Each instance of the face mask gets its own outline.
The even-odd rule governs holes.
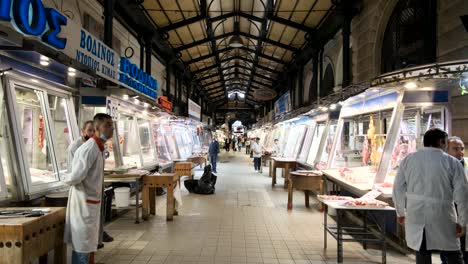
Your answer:
[[[103,142],[106,142],[108,140],[106,136],[105,135],[101,135],[100,137]]]
[[[84,135],[84,140],[86,141],[91,138],[87,135],[85,137]]]

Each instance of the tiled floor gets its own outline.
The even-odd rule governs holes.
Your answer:
[[[139,224],[134,224],[134,212],[130,212],[106,226],[106,230],[115,238],[114,242],[106,244],[96,255],[98,263],[120,264],[175,263],[307,263],[336,263],[336,243],[330,237],[328,250],[323,251],[323,215],[317,210],[318,206],[315,200],[309,210],[303,206],[303,196],[301,192],[295,192],[295,208],[291,211],[286,211],[287,195],[280,178],[278,185],[272,189],[271,182],[266,167],[263,174],[255,173],[248,157],[243,153],[222,153],[218,167],[219,175],[215,195],[202,195],[190,194],[182,187],[183,204],[179,209],[179,215],[171,222],[165,222],[165,197],[157,198],[157,216]],[[379,250],[365,250],[357,243],[346,243],[344,247],[344,263],[380,263],[381,257]],[[395,252],[388,252],[388,263],[414,263],[411,257],[407,257]]]

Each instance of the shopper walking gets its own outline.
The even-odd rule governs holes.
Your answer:
[[[72,264],[87,264],[94,262],[91,256],[97,249],[98,243],[101,212],[101,202],[104,171],[104,145],[107,140],[112,138],[114,129],[112,118],[106,114],[97,114],[94,118],[94,125],[96,129],[96,133],[80,147],[76,150],[71,167],[71,172],[66,175],[64,182],[70,186],[69,196],[67,208],[64,241],[72,246]]]
[[[242,146],[242,139],[243,138],[239,137],[237,143],[238,141],[238,151],[241,152]]]
[[[259,141],[260,141],[260,138],[257,137],[253,143],[252,142],[251,148],[252,152],[253,152],[254,166],[256,172],[261,172],[261,162],[262,152],[262,148]]]
[[[405,226],[407,246],[416,251],[416,264],[432,264],[431,250],[442,250],[447,256],[447,264],[463,264],[462,254],[460,250],[460,242],[458,238],[464,234],[464,228],[467,223],[467,191],[468,185],[463,168],[459,161],[444,152],[447,146],[447,134],[442,129],[429,129],[424,136],[424,147],[416,152],[408,155],[401,163],[393,186],[393,199],[396,209],[398,222]],[[458,216],[455,210],[454,201],[458,206]]]
[[[217,173],[217,158],[220,151],[219,144],[216,138],[213,138],[213,139],[209,146],[209,151],[208,149],[210,159],[211,167],[214,173]]]
[[[462,165],[464,167],[466,166],[464,158],[464,151],[465,147],[463,141],[458,137],[450,137],[449,139],[448,137],[448,142],[447,153],[457,159]],[[463,257],[465,264],[467,264],[468,262],[468,252],[466,246],[467,239],[466,234],[460,238],[461,249],[463,256]],[[441,255],[442,264],[448,264],[447,260],[448,256],[445,252],[442,252]],[[465,230],[466,232],[466,228],[465,226]]]
[[[250,154],[250,150],[251,140],[247,138],[245,142],[246,152],[246,154]]]

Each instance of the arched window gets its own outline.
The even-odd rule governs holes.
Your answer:
[[[325,70],[324,76],[323,77],[321,86],[320,91],[320,97],[323,97],[330,94],[334,92],[333,89],[335,87],[334,76],[333,70],[331,64],[328,64],[328,65]]]
[[[412,66],[435,62],[436,58],[436,0],[400,0],[393,11],[384,34],[381,58],[381,69],[382,73],[389,72]]]

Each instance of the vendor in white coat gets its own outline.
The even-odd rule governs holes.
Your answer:
[[[68,156],[68,170],[70,173],[71,169],[73,160],[76,150],[85,143],[88,139],[92,138],[95,133],[94,122],[93,120],[87,120],[83,125],[81,132],[81,137],[77,139],[69,146],[67,150]],[[101,218],[101,227],[102,233],[100,237],[99,242],[98,248],[102,248],[104,246],[102,242],[111,242],[114,240],[108,233],[103,230],[103,226],[104,222]],[[101,214],[104,215],[104,209],[102,206],[101,210]]]
[[[70,186],[66,217],[65,235],[64,239],[67,244],[71,244],[73,250],[72,257],[72,264],[89,264],[91,253],[97,251],[99,233],[102,190],[104,171],[104,144],[108,139],[112,138],[114,129],[112,118],[106,114],[97,114],[93,119],[96,132],[91,139],[86,142],[76,150],[71,167],[71,172],[67,174],[64,182]]]
[[[449,264],[463,264],[459,238],[464,234],[464,227],[467,223],[467,193],[468,183],[461,163],[443,151],[447,148],[447,134],[441,129],[429,129],[424,136],[424,148],[407,156],[401,163],[393,186],[393,199],[397,212],[398,222],[405,226],[407,246],[416,251],[416,264],[431,264],[431,250],[439,250],[445,252]],[[458,205],[458,214],[457,216],[454,203]]]
[[[464,151],[465,147],[463,142],[461,138],[454,136],[448,138],[448,142],[447,153],[457,159],[462,164],[465,169],[466,173],[467,169],[464,157]],[[463,254],[463,258],[465,263],[466,264],[468,263],[468,252],[466,247],[467,241],[466,233],[465,236],[461,237],[460,240],[461,246],[461,250]],[[447,258],[446,253],[441,253],[441,256],[442,264],[447,264]]]
[[[82,128],[81,131],[81,137],[77,139],[73,142],[69,146],[67,150],[68,157],[67,160],[68,170],[70,173],[75,151],[82,145],[95,134],[94,122],[91,120],[89,120],[84,123]]]

